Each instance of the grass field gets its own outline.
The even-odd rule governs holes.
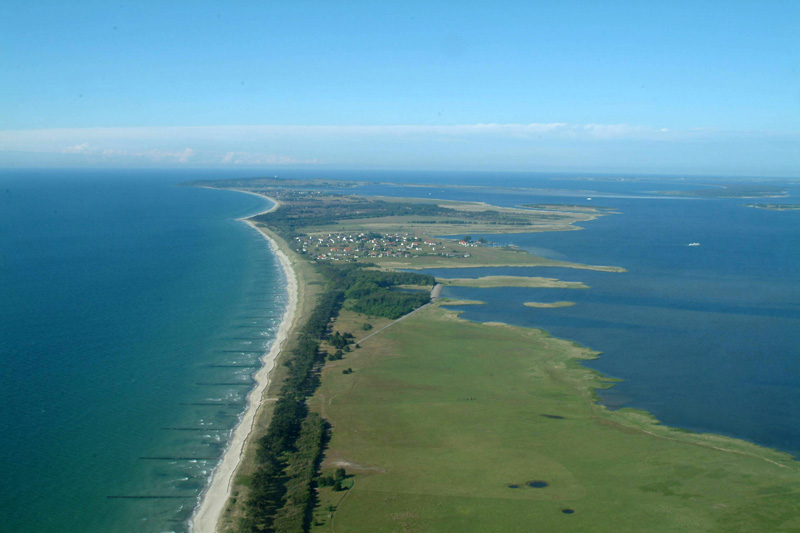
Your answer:
[[[320,504],[314,513],[314,531],[503,531],[726,531],[800,531],[800,465],[786,455],[725,437],[685,433],[658,425],[646,414],[626,410],[609,412],[594,402],[594,388],[609,385],[597,374],[581,367],[578,361],[595,356],[592,352],[534,329],[472,323],[458,319],[454,313],[433,305],[367,340],[343,360],[325,366],[322,385],[312,403],[334,427],[322,472],[345,466],[351,488],[341,492],[320,488]],[[547,487],[529,488],[530,481],[546,481]],[[353,325],[361,320],[351,316],[346,319]]]
[[[436,256],[423,256],[407,258],[395,258],[391,257],[372,259],[370,261],[384,268],[397,269],[459,268],[470,267],[533,267],[537,266],[570,268],[611,272],[625,272],[624,268],[614,266],[592,265],[587,265],[555,260],[537,256],[524,251],[506,247],[484,247],[462,248],[454,243],[453,248],[462,254],[465,250],[471,256],[455,258]]]

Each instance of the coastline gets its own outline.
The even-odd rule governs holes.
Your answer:
[[[269,385],[272,372],[292,329],[296,319],[298,306],[299,290],[297,275],[288,257],[274,239],[256,227],[248,218],[275,210],[281,205],[277,200],[247,191],[238,191],[268,199],[274,203],[270,209],[238,220],[248,225],[267,241],[278,259],[286,277],[288,299],[286,308],[275,338],[268,351],[260,359],[262,365],[254,375],[255,386],[247,395],[247,406],[239,422],[233,431],[221,459],[214,469],[210,479],[199,498],[199,502],[190,519],[190,531],[197,533],[214,533],[222,513],[230,497],[233,478],[240,465],[254,427],[255,420],[264,402],[264,395]]]
[[[593,376],[604,386],[597,387],[588,396],[592,396],[595,404],[590,410],[588,418],[591,422],[600,421],[603,428],[613,428],[620,429],[627,434],[643,434],[660,442],[667,441],[668,445],[654,444],[652,440],[636,441],[647,447],[655,447],[691,445],[691,449],[698,448],[704,448],[724,452],[726,456],[737,457],[729,461],[739,461],[739,458],[754,459],[758,462],[764,461],[782,469],[796,467],[794,459],[787,454],[747,440],[738,439],[715,434],[699,434],[685,433],[681,430],[660,424],[651,413],[632,409],[628,409],[610,412],[594,393],[612,383],[613,379],[582,365],[576,365],[583,368],[583,372],[574,376],[576,382],[592,381],[588,377]],[[223,512],[230,496],[234,475],[237,469],[241,467],[243,454],[253,428],[251,420],[250,429],[241,442],[241,451],[237,457],[230,452],[234,444],[232,440],[225,452],[225,456],[233,455],[233,466],[229,473],[220,473],[228,476],[226,486],[214,493],[210,488],[214,481],[209,482],[208,494],[202,496],[203,500],[192,519],[199,521],[199,515],[203,506],[208,508],[203,531],[215,531],[217,526],[224,527]],[[529,329],[534,330],[545,339],[550,338],[550,342],[555,343],[559,346],[573,346],[579,348],[583,348],[572,340],[551,337],[546,331],[536,327],[526,326],[510,326],[498,323],[486,322],[478,324],[495,328],[511,328],[507,331],[522,329]],[[375,469],[369,460],[352,461],[348,458],[342,458],[340,463],[330,463],[329,466],[344,466],[355,469],[356,475],[365,476],[358,479],[368,483],[374,483],[372,479],[367,480],[367,476],[374,474]],[[587,413],[578,412],[554,415],[551,410],[544,414],[539,415],[545,420],[559,420],[563,422],[552,422],[563,426],[570,424],[567,420],[574,420],[585,421]],[[367,350],[357,352],[349,356],[348,364],[352,365],[361,381],[367,374],[367,365],[360,366],[355,357],[370,355],[370,348],[366,346]],[[340,391],[338,395],[330,394],[321,395],[319,400],[321,411],[324,416],[326,406],[330,409],[333,404],[330,403],[334,396],[341,402],[342,397]],[[706,468],[705,464],[715,464],[719,462],[720,468],[727,468],[729,460],[710,457],[714,461],[699,461],[700,468]],[[525,304],[531,307],[550,307],[555,305],[529,302]],[[353,379],[340,376],[338,372],[329,372],[331,379]],[[277,243],[268,236],[264,235],[271,243],[277,254],[282,252],[276,247]],[[566,364],[560,364],[556,367],[559,371],[570,370]],[[213,506],[215,502],[207,503],[211,498],[217,500],[215,512]],[[586,399],[587,394],[585,390],[581,390],[581,398]],[[246,191],[238,191],[263,197],[263,195]],[[414,340],[412,335],[407,335],[405,341]],[[349,376],[353,372],[342,372],[342,376]],[[709,468],[709,476],[718,474]],[[201,531],[199,524],[195,523],[196,531]],[[551,476],[557,476],[560,472],[552,471]],[[261,405],[256,405],[256,415]],[[620,446],[612,446],[608,449],[616,449]],[[252,402],[252,397],[248,396],[248,402]],[[277,209],[276,205],[267,212]],[[275,356],[279,357],[280,347]],[[217,469],[212,476],[217,477]],[[300,287],[295,287],[295,291],[299,291]],[[587,359],[592,357],[582,357],[579,359]],[[331,368],[338,368],[335,363]],[[250,221],[251,227],[256,225]],[[253,228],[258,231],[263,234],[258,228]],[[558,302],[564,305],[568,302]],[[502,494],[505,489],[506,485],[503,486]],[[648,472],[648,479],[652,473]],[[286,267],[281,259],[282,266]],[[216,467],[221,470],[221,465]],[[300,274],[302,280],[302,268]],[[353,501],[352,497],[347,501]],[[745,465],[749,470],[750,466]]]

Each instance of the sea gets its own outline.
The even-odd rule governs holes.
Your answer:
[[[219,177],[219,173],[92,171],[3,171],[0,175],[0,400],[3,442],[0,530],[23,532],[145,532],[186,531],[189,516],[243,409],[258,359],[274,339],[287,299],[283,274],[265,239],[237,219],[270,208],[269,200],[234,192],[175,186],[190,179]]]
[[[185,180],[274,175],[276,171],[149,171],[0,170],[0,345],[3,453],[1,522],[8,531],[187,531],[187,521],[240,413],[259,357],[272,343],[286,300],[284,277],[264,238],[236,219],[268,209],[269,201],[234,192],[177,186]],[[692,191],[727,183],[731,178],[524,173],[332,171],[278,170],[279,177],[343,179],[363,182],[349,191],[367,195],[481,201],[496,205],[577,204],[608,208],[614,212],[581,224],[579,231],[473,236],[563,261],[625,267],[622,273],[562,268],[482,268],[429,270],[439,277],[502,275],[544,276],[586,283],[589,289],[445,288],[443,296],[484,301],[484,305],[456,307],[465,319],[538,327],[602,353],[584,365],[620,381],[597,395],[609,408],[644,408],[667,425],[741,438],[796,455],[800,454],[800,211],[772,211],[747,207],[751,202],[800,204],[799,182],[772,182],[788,186],[787,198],[757,199],[663,196],[655,191]],[[524,302],[574,301],[574,307],[530,308]],[[423,184],[461,185],[466,187],[418,187]]]

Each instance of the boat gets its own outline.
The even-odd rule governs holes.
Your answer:
[[[702,245],[698,242],[692,242],[687,245],[691,247],[697,246],[699,246]]]

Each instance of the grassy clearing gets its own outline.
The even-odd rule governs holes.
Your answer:
[[[380,232],[393,231],[432,235],[460,233],[524,233],[542,231],[558,231],[578,229],[574,223],[590,221],[605,213],[595,212],[567,212],[548,210],[535,210],[494,206],[480,202],[469,202],[434,199],[400,198],[375,196],[370,199],[395,204],[399,203],[426,204],[453,210],[449,213],[403,215],[396,212],[390,216],[366,216],[362,218],[341,220],[308,228],[307,231],[313,233],[332,233],[364,230]],[[466,214],[472,215],[466,218],[457,215]]]
[[[354,484],[347,492],[320,489],[320,505],[315,512],[315,531],[786,531],[800,529],[800,465],[783,454],[724,437],[689,434],[658,425],[648,414],[635,411],[609,412],[593,402],[593,390],[607,383],[598,374],[580,367],[579,361],[596,355],[570,342],[553,338],[540,330],[466,322],[433,305],[362,343],[362,348],[325,367],[322,386],[311,403],[335,428],[322,472],[345,466]],[[524,484],[535,479],[549,483],[546,488],[530,488]]]
[[[552,278],[536,277],[508,276],[485,276],[478,278],[438,278],[436,281],[444,285],[453,286],[480,288],[514,287],[537,288],[558,288],[581,289],[589,288],[583,282],[567,282]]]
[[[458,253],[469,253],[471,257],[460,257],[456,258],[439,256],[423,256],[407,258],[395,258],[391,257],[374,259],[369,260],[384,268],[397,269],[458,268],[467,267],[534,267],[538,266],[549,267],[558,267],[611,272],[625,272],[624,268],[612,266],[588,265],[553,260],[533,255],[527,252],[508,247],[480,247],[464,248],[454,243],[451,249]]]

